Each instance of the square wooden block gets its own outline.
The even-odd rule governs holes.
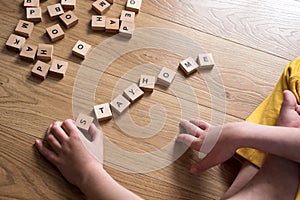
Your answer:
[[[51,61],[52,59],[54,48],[54,46],[53,45],[45,44],[40,44],[38,45],[37,58],[40,60],[46,62]]]
[[[135,18],[135,12],[124,10],[123,9],[120,17],[120,19],[121,21],[134,22]]]
[[[64,77],[68,67],[68,62],[56,59],[55,58],[52,62],[49,72],[49,75],[52,75],[59,78],[63,78]]]
[[[61,0],[61,4],[64,10],[74,10],[76,6],[76,0]]]
[[[145,75],[141,75],[140,79],[139,80],[139,87],[144,91],[152,92],[154,90],[156,81],[156,77],[154,76]]]
[[[213,68],[214,64],[215,65],[213,57],[211,53],[206,53],[208,54],[199,54],[198,58],[199,66],[200,64],[200,69],[209,69]]]
[[[67,28],[70,28],[74,26],[78,23],[78,19],[76,15],[71,11],[69,11],[60,16],[59,17],[63,23]]]
[[[180,62],[179,66],[183,71],[186,75],[189,75],[197,71],[197,69],[199,66],[196,62],[192,57],[188,57],[188,58]]]
[[[36,45],[26,44],[22,47],[22,49],[19,55],[21,58],[29,61],[33,61],[35,60],[38,47]]]
[[[132,11],[136,13],[138,13],[140,9],[142,4],[142,0],[127,0],[126,9],[127,10]]]
[[[113,33],[118,33],[120,24],[120,20],[117,18],[108,18],[107,16],[106,21],[106,32]]]
[[[123,113],[126,109],[127,110],[131,103],[124,97],[122,95],[118,95],[110,104],[112,109],[118,113],[119,114]]]
[[[46,79],[50,66],[49,64],[48,66],[48,64],[41,61],[37,61],[37,62],[34,66],[31,72],[33,76],[42,80]]]
[[[91,49],[91,45],[88,44],[79,40],[78,40],[74,47],[73,47],[72,51],[73,55],[74,55],[83,59],[85,59],[85,58]]]
[[[47,9],[51,20],[57,19],[58,17],[64,13],[64,11],[60,3],[58,3],[53,5],[47,6]]]
[[[15,33],[17,34],[28,38],[31,34],[33,30],[34,26],[34,23],[32,22],[27,21],[23,20],[19,20],[19,21],[15,29]]]
[[[40,0],[24,0],[24,7],[39,7]]]
[[[93,122],[94,118],[85,114],[81,113],[80,113],[77,118],[75,122],[75,124],[82,132],[86,133],[90,130],[89,129]]]
[[[110,8],[111,4],[105,0],[99,0],[95,1],[92,5],[93,10],[99,14],[101,15],[103,14]]]
[[[136,85],[138,84],[132,84],[132,85],[125,89],[123,93],[124,97],[125,97],[131,102],[133,102],[137,100],[143,96],[144,94],[144,92]]]
[[[166,87],[170,86],[170,85],[173,81],[175,77],[176,73],[176,72],[168,68],[164,67],[163,67],[157,78],[157,82],[158,84]]]
[[[6,47],[7,49],[15,51],[20,52],[23,46],[25,45],[26,39],[25,37],[20,36],[13,34],[11,34],[6,43]]]
[[[26,10],[26,18],[28,21],[37,22],[43,21],[42,20],[42,12],[40,7],[27,7]]]
[[[111,119],[112,118],[112,114],[109,103],[107,103],[103,104],[94,106],[94,112],[96,117],[99,122]]]
[[[135,26],[135,24],[131,22],[123,21],[122,20],[121,25],[119,30],[119,34],[125,37],[131,38],[134,32]]]
[[[52,26],[47,28],[46,31],[52,42],[54,42],[64,38],[65,34],[60,25],[58,24],[56,24]]]
[[[106,20],[106,17],[104,16],[97,15],[93,15],[92,18],[91,24],[92,30],[105,30],[106,22],[105,24]]]

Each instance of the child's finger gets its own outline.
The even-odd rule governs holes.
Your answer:
[[[51,132],[56,138],[60,143],[62,143],[68,139],[68,137],[67,133],[63,130],[62,126],[62,122],[57,121],[57,122],[54,123],[51,129]]]
[[[92,136],[92,141],[98,141],[103,139],[103,135],[102,131],[101,131],[96,127],[94,123],[92,123],[89,129],[89,131]]]
[[[181,134],[176,138],[176,142],[181,142],[188,146],[192,149],[198,151],[200,150],[201,143],[199,139],[191,135],[187,134]]]
[[[188,133],[194,136],[199,137],[201,135],[202,131],[199,127],[193,124],[186,120],[181,120],[180,124],[187,132]]]
[[[71,137],[76,135],[77,137],[78,135],[78,130],[72,119],[68,119],[66,120],[62,123],[62,127],[67,134]]]
[[[58,158],[56,154],[48,149],[40,140],[36,140],[35,143],[35,145],[38,150],[45,158],[51,162],[56,165],[58,162]]]
[[[204,130],[208,129],[210,126],[210,124],[202,120],[192,119],[189,121],[198,127]]]
[[[60,143],[53,134],[49,134],[46,139],[47,139],[48,144],[50,145],[53,150],[57,153],[59,153],[61,149],[61,145]]]

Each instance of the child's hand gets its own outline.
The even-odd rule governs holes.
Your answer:
[[[77,128],[72,120],[68,119],[63,122],[56,122],[50,125],[47,131],[46,138],[48,145],[44,144],[41,140],[36,140],[35,144],[37,148],[42,155],[56,166],[67,180],[71,183],[79,187],[80,187],[82,180],[83,182],[88,171],[96,171],[100,172],[103,168],[102,163],[93,156],[93,151],[101,149],[101,151],[96,153],[102,154],[102,147],[103,149],[102,140],[103,136],[102,132],[98,130],[94,124],[92,124],[89,131],[92,135],[93,141],[91,142],[87,141],[82,134]],[[93,147],[98,147],[97,149]]]
[[[182,120],[180,124],[185,128],[188,134],[181,134],[177,137],[177,141],[182,142],[191,147],[192,150],[200,151],[203,146],[205,150],[209,149],[210,152],[204,152],[208,154],[204,159],[198,162],[193,164],[190,170],[191,173],[198,173],[203,171],[209,168],[219,164],[225,161],[234,155],[235,152],[238,147],[238,138],[236,137],[228,131],[228,127],[230,130],[230,126],[212,126],[204,121],[198,120],[192,120],[190,121]],[[205,139],[208,135],[216,141],[209,140],[211,141],[206,141]]]

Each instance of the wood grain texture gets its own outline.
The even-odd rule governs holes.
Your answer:
[[[193,89],[197,101],[194,101],[191,94],[180,90],[182,95],[178,96],[162,87],[156,87],[151,95],[146,95],[131,107],[129,113],[134,123],[140,126],[145,126],[150,123],[149,111],[153,105],[162,105],[167,115],[166,124],[160,132],[153,137],[143,139],[131,137],[123,133],[114,120],[101,124],[102,129],[108,138],[125,150],[135,152],[152,152],[162,147],[171,141],[178,132],[178,122],[181,116],[181,109],[179,101],[198,107],[200,118],[211,122],[213,112],[219,117],[213,120],[214,124],[244,120],[269,94],[279,78],[285,64],[299,54],[299,11],[299,1],[285,0],[275,4],[273,0],[253,1],[240,0],[236,1],[227,0],[181,1],[173,0],[167,1],[145,0],[135,22],[137,29],[151,27],[164,28],[177,31],[190,38],[208,52],[213,54],[218,71],[206,72],[185,78]],[[91,16],[97,14],[91,10],[93,1],[78,1],[74,12],[79,19],[79,24],[69,29],[65,29],[65,38],[54,43],[54,58],[70,62],[64,79],[49,77],[44,81],[39,81],[30,75],[33,63],[21,60],[16,52],[8,51],[5,47],[6,41],[15,28],[19,19],[26,19],[22,0],[1,1],[0,26],[2,30],[0,34],[1,57],[0,64],[0,199],[85,199],[78,189],[65,181],[56,168],[38,154],[33,146],[34,138],[43,138],[45,131],[49,124],[56,120],[62,120],[73,117],[72,103],[73,87],[83,60],[73,56],[71,51],[77,40],[81,40],[95,47],[113,35],[91,30],[90,25]],[[191,164],[196,158],[192,151],[188,151],[172,164],[162,169],[153,172],[137,174],[130,174],[105,166],[110,174],[123,185],[146,199],[218,199],[226,190],[236,174],[225,165],[218,166],[196,176],[190,175],[188,171]],[[145,48],[132,51],[118,57],[111,65],[107,67],[98,83],[86,81],[90,84],[97,84],[95,99],[95,105],[111,101],[116,92],[122,93],[124,88],[138,81],[139,76],[130,75],[129,71],[142,64],[151,63],[177,70],[179,62],[185,58],[166,50]],[[48,5],[55,4],[57,0],[49,0],[41,3],[43,14],[43,22],[36,24],[32,34],[26,41],[31,44],[52,43],[46,33],[46,27],[56,24],[57,20],[51,21],[46,10]],[[119,17],[125,5],[125,0],[117,0],[105,15],[109,17]],[[209,90],[204,76],[212,72],[217,74],[211,76],[210,83],[223,88],[225,92],[221,94]],[[120,80],[127,84],[116,88]],[[82,101],[87,91],[82,91]],[[178,77],[185,77],[179,70]],[[98,66],[86,66],[92,70]],[[195,114],[191,109],[190,114]],[[213,97],[217,103],[213,102]]]

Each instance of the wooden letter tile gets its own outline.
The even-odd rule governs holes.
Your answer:
[[[131,38],[133,34],[135,28],[135,24],[131,22],[123,21],[122,20],[121,25],[119,30],[119,34],[125,37]]]
[[[201,54],[198,56],[198,60],[200,67],[200,69],[209,69],[213,68],[214,64],[215,65],[213,57],[211,53],[207,53],[209,54]]]
[[[78,128],[84,133],[87,133],[90,127],[93,122],[94,118],[90,116],[80,113],[77,118],[75,123]]]
[[[22,48],[21,52],[20,52],[19,56],[23,59],[31,61],[34,61],[36,57],[37,49],[38,47],[35,45],[25,44]]]
[[[119,29],[120,20],[117,18],[108,18],[107,16],[106,21],[106,32],[113,33],[118,33]]]
[[[79,40],[78,40],[74,47],[73,47],[72,51],[73,55],[74,55],[83,59],[85,59],[85,58],[89,52],[91,48],[91,45],[90,45]]]
[[[28,21],[37,22],[43,21],[42,20],[42,12],[40,7],[27,7],[26,10],[26,18]]]
[[[142,0],[127,0],[126,9],[127,10],[132,11],[136,13],[138,13],[140,9],[142,4]]]
[[[163,86],[168,87],[173,81],[175,77],[176,74],[177,73],[168,68],[164,67],[163,67],[157,78],[157,83]]]
[[[129,101],[133,102],[137,100],[143,96],[144,94],[144,92],[135,84],[133,84],[130,86],[126,89],[125,89],[123,93],[124,97],[126,97]]]
[[[74,10],[76,6],[76,0],[61,0],[61,4],[63,8],[63,9],[68,10]]]
[[[15,29],[15,33],[22,36],[27,37],[29,37],[30,36],[32,32],[34,27],[34,23],[28,21],[20,20],[19,21]]]
[[[46,31],[50,38],[52,42],[54,42],[64,38],[65,35],[63,30],[62,29],[59,24],[56,24],[52,26],[47,28]]]
[[[40,60],[46,62],[51,61],[52,59],[54,49],[53,45],[45,44],[40,44],[38,45],[37,58]]]
[[[95,15],[93,15],[92,18],[91,24],[92,30],[105,30],[105,26],[106,18],[105,16]]]
[[[188,57],[188,58],[180,62],[179,66],[183,71],[186,75],[189,75],[197,71],[198,66],[199,67],[195,60],[191,57]]]
[[[121,15],[120,19],[121,21],[134,22],[135,18],[135,12],[124,10],[123,9]]]
[[[123,113],[130,105],[131,104],[126,98],[121,95],[117,96],[110,104],[112,109],[118,113],[119,114]]]
[[[152,92],[153,91],[155,86],[156,78],[155,76],[143,75],[141,75],[139,82],[139,87],[144,91]]]
[[[39,4],[40,0],[24,0],[24,7],[39,7]]]
[[[55,76],[59,78],[63,78],[64,77],[68,67],[68,62],[62,61],[63,60],[54,59],[52,63],[49,71],[49,75],[51,75]]]
[[[58,3],[53,5],[47,6],[47,9],[51,20],[57,19],[58,17],[64,13],[64,11],[60,3]]]
[[[94,10],[95,11],[99,14],[101,15],[108,10],[111,5],[110,3],[105,0],[99,0],[95,1],[92,5],[92,7]]]
[[[6,48],[12,50],[19,52],[20,52],[22,48],[25,44],[26,40],[26,38],[24,38],[24,37],[13,34],[11,34],[6,43]]]
[[[48,66],[48,64],[41,61],[37,61],[37,62],[33,68],[31,72],[33,76],[42,80],[44,80],[47,76],[50,66],[49,64]]]
[[[111,119],[112,118],[112,114],[109,103],[107,103],[103,104],[94,106],[94,112],[96,117],[99,122]]]
[[[59,16],[64,25],[68,28],[70,28],[74,26],[78,23],[78,19],[76,15],[71,11],[69,11],[63,14],[64,15]]]

